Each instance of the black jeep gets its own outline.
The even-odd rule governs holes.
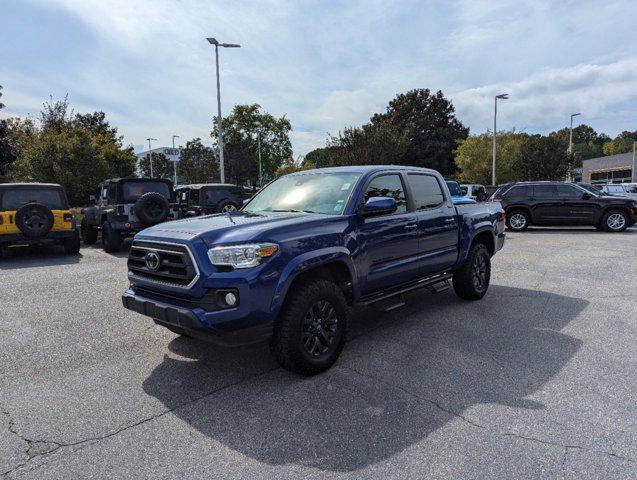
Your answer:
[[[103,247],[106,252],[115,252],[119,250],[125,237],[133,235],[147,227],[169,220],[179,219],[179,207],[174,202],[173,184],[170,180],[162,179],[128,178],[106,180],[100,184],[96,196],[91,196],[91,200],[95,202],[95,206],[83,209],[84,217],[81,223],[82,240],[89,245],[97,243],[98,231],[102,230],[102,237]]]
[[[184,216],[188,217],[218,213],[224,213],[236,211],[242,207],[244,198],[244,191],[242,187],[229,184],[197,184],[193,185],[184,185],[175,189],[176,196]]]
[[[0,184],[0,256],[8,256],[10,247],[44,244],[55,244],[62,245],[67,254],[79,254],[80,246],[80,240],[75,217],[69,209],[67,197],[64,189],[60,185],[54,184],[30,183],[15,183],[11,184]]]

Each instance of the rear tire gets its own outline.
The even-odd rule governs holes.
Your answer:
[[[87,245],[92,245],[96,243],[98,238],[98,229],[91,225],[90,225],[83,219],[81,223],[81,233],[83,242]]]
[[[281,311],[274,323],[274,332],[270,347],[272,354],[279,364],[287,370],[307,376],[315,375],[330,368],[338,358],[345,344],[348,317],[347,304],[342,290],[330,280],[309,280],[292,286]]]
[[[79,254],[80,250],[80,236],[78,231],[76,230],[73,237],[65,240],[64,245],[63,243],[64,250],[66,254]]]
[[[514,231],[522,231],[527,229],[530,223],[530,219],[528,214],[522,210],[513,210],[508,212],[506,216],[506,225],[509,230]]]
[[[625,230],[628,226],[629,221],[626,213],[620,210],[611,210],[604,215],[601,222],[602,227],[607,231],[612,232],[621,232]]]
[[[472,246],[463,266],[458,270],[454,272],[453,279],[453,286],[456,293],[459,297],[468,300],[480,300],[486,293],[490,283],[490,278],[491,268],[489,251],[485,245],[481,243],[477,243]]]
[[[103,248],[105,252],[110,253],[118,252],[121,248],[122,244],[122,238],[120,234],[114,230],[112,228],[108,222],[105,222],[102,227],[102,236]]]

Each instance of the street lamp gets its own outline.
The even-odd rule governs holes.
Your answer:
[[[637,182],[636,161],[636,153],[637,141],[633,141],[633,147],[632,168],[632,179],[631,177],[632,183]]]
[[[174,184],[176,187],[177,183],[177,163],[179,162],[173,162],[174,166]],[[175,148],[175,138],[180,138],[180,136],[176,135],[172,135],[172,141],[173,151]]]
[[[154,138],[150,138],[150,137],[146,139],[148,141],[149,145],[149,153],[150,169],[150,173],[151,179],[153,176],[153,169],[152,156],[152,152],[151,141],[155,141],[158,139]]]
[[[509,94],[500,94],[495,96],[494,101],[495,102],[494,109],[494,118],[493,141],[492,169],[492,185],[495,186],[496,184],[496,145],[497,123],[497,103],[498,99],[504,100],[509,98]]]
[[[221,183],[225,183],[224,159],[223,152],[222,122],[221,113],[220,88],[219,63],[219,47],[230,48],[240,48],[239,44],[220,43],[214,38],[207,38],[207,41],[211,44],[215,46],[216,66],[217,99],[218,115],[217,121],[218,137],[219,150],[220,168],[220,176]]]
[[[572,153],[572,141],[573,123],[573,119],[575,116],[579,116],[582,114],[580,113],[574,113],[570,115],[570,120],[569,139],[569,143],[568,150],[569,158]]]

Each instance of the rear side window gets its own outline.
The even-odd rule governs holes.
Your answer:
[[[398,206],[396,213],[403,213],[407,211],[407,207],[406,198],[401,179],[398,175],[393,174],[391,175],[384,175],[374,178],[369,185],[365,194],[363,201],[364,204],[370,197],[389,197],[394,198]]]
[[[534,197],[538,199],[551,198],[558,198],[557,185],[534,185]]]
[[[508,199],[517,199],[530,198],[532,195],[532,187],[528,185],[517,185],[512,187],[506,192],[505,192],[503,196]]]
[[[416,210],[421,210],[431,208],[438,206],[444,202],[444,196],[439,183],[436,178],[430,175],[420,174],[408,174],[408,179],[412,193]]]

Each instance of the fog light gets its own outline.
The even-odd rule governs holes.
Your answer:
[[[129,229],[131,228],[131,224],[129,223],[125,223],[124,225],[125,229]]]
[[[237,297],[234,293],[230,292],[226,294],[224,298],[225,302],[228,306],[235,306],[237,302]]]

